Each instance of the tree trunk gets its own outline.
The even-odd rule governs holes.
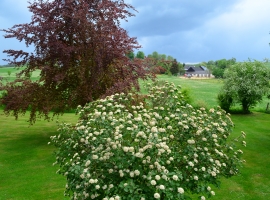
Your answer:
[[[242,104],[243,113],[248,114],[246,113],[250,113],[249,108],[249,104],[245,99],[244,101],[243,99]]]

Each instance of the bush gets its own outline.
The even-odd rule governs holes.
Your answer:
[[[243,113],[250,113],[250,108],[255,106],[262,101],[263,97],[270,93],[270,81],[269,83],[270,76],[270,69],[264,63],[254,60],[256,61],[249,61],[236,63],[236,64],[226,69],[224,73],[224,84],[221,89],[221,93],[224,93],[226,98],[228,97],[232,99],[234,103],[241,104]]]
[[[218,100],[219,106],[227,112],[229,112],[231,105],[232,107],[233,101],[232,97],[228,95],[223,93],[219,93],[217,99],[218,97]]]
[[[207,103],[203,100],[197,100],[196,103],[197,104],[193,107],[200,108],[202,107],[207,108],[208,107]]]
[[[152,69],[153,73],[158,74],[165,74],[166,70],[166,69],[161,66],[156,66]]]
[[[207,111],[203,108],[195,109],[184,101],[179,87],[167,83],[162,86],[149,86],[149,93],[146,98],[137,104],[127,107],[133,99],[134,94],[117,94],[88,104],[83,107],[78,106],[79,121],[75,126],[65,123],[60,124],[59,135],[51,137],[51,141],[57,147],[56,162],[61,166],[58,172],[66,177],[67,181],[65,194],[70,195],[72,199],[129,199],[188,199],[190,194],[198,194],[203,199],[207,196],[216,195],[209,185],[213,184],[217,186],[221,177],[230,177],[238,173],[238,167],[242,162],[240,158],[243,152],[234,146],[234,140],[229,142],[228,138],[233,127],[230,117],[222,110],[218,108]]]
[[[190,94],[191,93],[189,88],[183,88],[181,91],[182,97],[180,98],[184,98],[185,102],[189,104],[192,104],[193,100]]]

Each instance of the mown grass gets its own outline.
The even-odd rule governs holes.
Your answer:
[[[1,128],[0,131],[0,178],[0,199],[28,199],[63,199],[63,195],[65,184],[64,178],[55,174],[57,167],[51,164],[56,161],[53,153],[54,147],[48,145],[49,137],[56,134],[57,127],[55,122],[38,121],[35,126],[29,126],[28,121],[27,123],[28,116],[24,116],[15,121],[13,117],[6,117],[1,110],[0,119]]]
[[[10,81],[8,82],[13,81],[16,79],[17,75],[23,68],[24,67],[19,68],[11,67],[1,67],[0,70],[0,78],[5,82]],[[32,71],[31,78],[33,80],[37,80],[38,75],[39,77],[40,71],[38,70],[33,72]]]
[[[235,124],[235,129],[232,136],[236,136],[240,131],[244,130],[247,135],[246,139],[247,143],[247,148],[242,148],[244,152],[243,156],[246,162],[241,170],[241,175],[222,181],[221,189],[216,191],[217,194],[215,199],[219,199],[230,200],[234,199],[253,200],[263,200],[270,199],[270,175],[269,171],[270,157],[270,115],[268,114],[255,112],[249,115],[231,115],[232,119]]]
[[[19,200],[23,199],[27,200],[44,199],[66,199],[63,195],[65,184],[65,178],[55,173],[58,166],[51,166],[55,159],[53,152],[55,148],[47,144],[51,135],[57,134],[57,126],[56,121],[48,122],[39,119],[34,126],[29,126],[27,121],[28,116],[22,116],[17,121],[12,117],[6,117],[0,109],[0,194],[0,199],[15,200]],[[250,200],[255,199],[261,200],[270,199],[270,175],[269,171],[270,159],[270,114],[263,113],[254,111],[251,115],[232,115],[232,119],[235,124],[235,129],[231,137],[233,138],[239,135],[241,131],[245,131],[247,135],[247,147],[243,149],[246,162],[241,170],[241,174],[229,179],[223,179],[221,185],[221,189],[214,189],[217,195],[211,199],[231,200],[232,199]],[[179,83],[184,88],[189,88],[195,104],[198,101],[203,101],[210,107],[217,105],[216,98],[216,94],[222,85],[221,81],[212,79],[206,80],[181,79],[176,77],[160,76],[159,79],[164,80],[171,81],[178,85]],[[76,123],[77,117],[74,113],[66,113],[58,119],[62,121]]]
[[[214,107],[218,105],[217,96],[222,87],[223,83],[222,79],[197,79],[181,78],[173,76],[167,76],[163,75],[158,77],[159,80],[168,81],[172,82],[177,85],[181,85],[183,89],[188,89],[193,100],[192,105],[197,106],[203,106],[209,108],[210,108]],[[249,110],[254,111],[264,112],[266,108],[267,104],[270,100],[265,97],[264,97],[262,101],[260,102],[254,107]],[[232,108],[233,112],[241,109],[241,105],[234,105]]]

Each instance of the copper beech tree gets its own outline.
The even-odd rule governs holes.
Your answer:
[[[128,36],[127,31],[120,27],[120,21],[135,15],[130,11],[136,11],[133,6],[125,3],[124,0],[45,0],[47,1],[36,0],[29,4],[29,10],[33,13],[31,22],[23,24],[16,25],[9,29],[4,29],[5,34],[5,38],[14,38],[25,42],[26,46],[34,46],[34,52],[30,53],[20,50],[5,50],[9,57],[6,61],[19,67],[24,66],[15,81],[0,86],[0,90],[5,91],[5,95],[1,96],[1,103],[5,105],[5,110],[6,114],[13,114],[17,119],[19,114],[23,114],[30,109],[30,123],[34,123],[37,117],[45,117],[45,119],[50,119],[49,112],[53,111],[54,115],[60,114],[67,110],[108,95],[118,92],[127,92],[134,88],[139,89],[138,78],[145,79],[151,76],[143,66],[140,60],[131,60],[125,55],[129,52],[140,47],[136,39]],[[32,72],[37,70],[41,72],[38,80],[34,81],[29,78]]]

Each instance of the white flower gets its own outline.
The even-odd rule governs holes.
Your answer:
[[[134,172],[132,170],[130,173],[130,177],[134,177]]]
[[[159,199],[160,198],[160,194],[159,193],[155,193],[154,196],[154,198]]]
[[[165,188],[165,186],[164,185],[160,185],[159,188],[159,189],[164,190]]]
[[[89,159],[85,164],[85,167],[89,166],[91,162]]]
[[[183,194],[184,193],[184,189],[180,187],[178,189],[178,193]]]
[[[186,129],[188,129],[190,128],[186,125],[184,125],[185,130]]]
[[[150,125],[153,126],[155,125],[155,121],[150,121]]]
[[[140,171],[139,170],[135,170],[134,172],[136,176],[137,174],[137,177],[140,173]]]
[[[214,197],[215,193],[214,191],[213,191],[211,191],[211,195],[213,195]]]
[[[212,176],[216,176],[216,172],[212,171],[211,174]]]
[[[156,180],[160,180],[160,176],[158,175],[156,175],[155,178]]]
[[[178,180],[178,176],[177,175],[173,175],[172,179],[173,177],[173,180],[177,181]]]
[[[165,181],[166,180],[168,179],[166,175],[164,174],[163,173],[162,177]]]
[[[164,128],[159,128],[158,131],[161,132],[166,132],[166,129]]]
[[[120,200],[120,197],[119,196],[115,196],[114,200],[115,199],[116,200]]]
[[[129,152],[134,152],[134,147],[129,147]]]
[[[80,176],[82,179],[85,178],[84,174],[81,174]]]
[[[151,185],[156,185],[156,181],[155,180],[151,180]]]
[[[129,150],[129,147],[123,147],[123,151],[126,152],[130,151]]]
[[[97,185],[95,187],[97,190],[101,188],[99,187],[101,186]]]
[[[194,176],[194,180],[198,180],[198,176]]]
[[[188,162],[188,164],[192,167],[195,165],[191,162]]]
[[[195,144],[195,140],[191,139],[187,141],[189,144]]]
[[[93,184],[91,183],[95,183],[95,180],[94,179],[90,179],[89,182],[89,183]]]
[[[157,133],[158,131],[157,127],[152,127],[151,130],[152,133]]]
[[[208,191],[211,191],[211,187],[209,185],[207,188]]]
[[[206,198],[203,196],[201,196],[201,200],[205,200]]]
[[[98,156],[97,155],[93,155],[92,158],[94,159],[98,159]]]

